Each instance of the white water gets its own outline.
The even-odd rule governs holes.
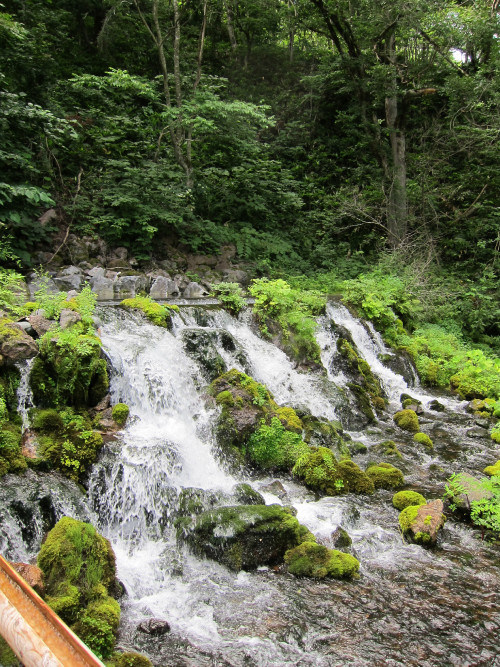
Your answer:
[[[33,394],[29,382],[30,373],[34,360],[34,358],[19,362],[18,367],[20,374],[20,382],[17,391],[17,396],[18,412],[22,419],[22,427],[23,433],[29,426],[28,410],[33,406]]]

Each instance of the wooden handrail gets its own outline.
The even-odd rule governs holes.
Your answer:
[[[0,554],[0,633],[25,667],[106,667],[70,629],[11,566]]]

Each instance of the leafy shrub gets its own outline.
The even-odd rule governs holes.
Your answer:
[[[246,302],[243,296],[243,291],[238,283],[221,282],[221,283],[211,285],[211,296],[218,298],[224,308],[236,316],[245,307]]]
[[[26,289],[22,275],[12,270],[7,270],[0,267],[0,310],[5,310],[14,315],[20,314],[22,310],[22,305],[25,299],[26,293]]]
[[[269,426],[262,419],[261,426],[250,437],[246,448],[246,452],[251,462],[263,469],[290,470],[301,455],[309,451],[309,447],[302,440],[300,435],[286,430],[278,418],[273,417]]]

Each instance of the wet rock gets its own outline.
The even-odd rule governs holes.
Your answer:
[[[181,490],[178,498],[177,509],[179,515],[188,517],[201,514],[203,512],[211,509],[220,504],[224,496],[224,494],[193,487],[188,487]]]
[[[276,480],[271,483],[266,485],[262,485],[260,488],[263,492],[271,494],[277,496],[281,500],[287,499],[287,493],[285,488],[279,480]]]
[[[262,505],[224,507],[203,513],[193,518],[178,519],[176,523],[178,540],[188,544],[194,553],[211,558],[236,571],[243,569],[248,570],[254,569],[261,565],[271,565],[281,563],[286,552],[300,543],[308,532],[297,520],[288,509],[277,505],[266,506]]]
[[[394,422],[402,429],[415,433],[419,431],[419,421],[417,415],[415,411],[407,408],[400,411],[396,413],[393,417]]]
[[[405,490],[397,493],[393,496],[392,503],[395,508],[401,511],[410,506],[417,506],[422,505],[427,503],[425,497],[419,493],[411,490]]]
[[[489,437],[488,436],[488,432],[484,428],[477,426],[467,430],[466,433],[467,437],[476,439]]]
[[[304,430],[303,438],[306,443],[312,446],[322,446],[331,449],[335,456],[339,459],[349,457],[350,452],[342,436],[342,430],[340,424],[321,419],[311,416],[304,416],[302,419]]]
[[[69,309],[63,309],[60,314],[59,323],[61,329],[65,329],[79,322],[82,318],[80,313],[74,311]]]
[[[488,419],[475,419],[474,421],[475,425],[483,429],[489,429],[490,425],[490,423]]]
[[[109,408],[111,404],[111,399],[110,394],[106,394],[102,399],[93,409],[97,412],[101,412]]]
[[[404,483],[404,477],[402,471],[388,463],[381,463],[372,465],[367,468],[366,473],[371,480],[376,488],[393,489],[401,487]]]
[[[444,412],[445,410],[445,406],[441,404],[438,400],[434,399],[429,404],[429,409],[433,411],[440,412]]]
[[[409,386],[414,386],[415,382],[416,374],[411,361],[409,355],[403,352],[399,352],[394,354],[387,354],[379,355],[380,361],[388,368],[394,372],[402,376],[408,385]]]
[[[339,525],[331,534],[330,540],[333,546],[337,549],[342,549],[349,548],[352,544],[352,540],[346,530]]]
[[[10,564],[13,568],[39,595],[43,595],[45,590],[42,570],[37,566],[20,562],[11,562]]]
[[[248,483],[240,483],[233,488],[232,492],[235,497],[237,501],[244,505],[265,505],[265,501],[262,495],[251,487]]]
[[[351,555],[340,551],[328,549],[327,547],[313,542],[307,541],[288,551],[285,555],[285,562],[287,563],[289,572],[297,576],[321,579],[328,577],[339,579],[350,578],[356,576],[359,569],[359,561]]]
[[[217,333],[213,331],[197,330],[186,330],[182,332],[182,336],[186,352],[201,365],[209,381],[213,380],[224,373],[227,369],[226,365],[223,359],[219,354],[217,350]]]
[[[440,500],[435,500],[423,505],[415,506],[413,505],[406,508],[400,513],[399,522],[403,534],[416,543],[426,546],[432,546],[436,544],[439,530],[444,526],[445,519],[443,512],[443,502]]]
[[[21,360],[35,357],[38,353],[38,347],[34,339],[23,331],[23,329],[12,322],[2,319],[0,322],[0,357],[3,357],[6,362],[10,363],[14,363]]]
[[[493,409],[494,402],[489,399],[473,399],[467,404],[466,409],[467,412],[476,413],[476,412],[491,413]]]
[[[38,336],[41,337],[49,331],[55,328],[55,322],[48,319],[40,314],[33,314],[28,317],[29,323]]]
[[[142,622],[136,627],[139,631],[152,636],[157,637],[162,636],[166,634],[171,631],[170,625],[168,621],[155,618],[152,618]]]

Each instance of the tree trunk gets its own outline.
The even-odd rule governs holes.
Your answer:
[[[389,171],[391,179],[388,196],[387,209],[387,223],[390,246],[395,247],[400,245],[406,235],[408,218],[406,179],[406,154],[404,120],[398,112],[398,101],[396,95],[386,98],[385,102],[386,118],[387,127],[389,131],[391,154],[391,165]]]

